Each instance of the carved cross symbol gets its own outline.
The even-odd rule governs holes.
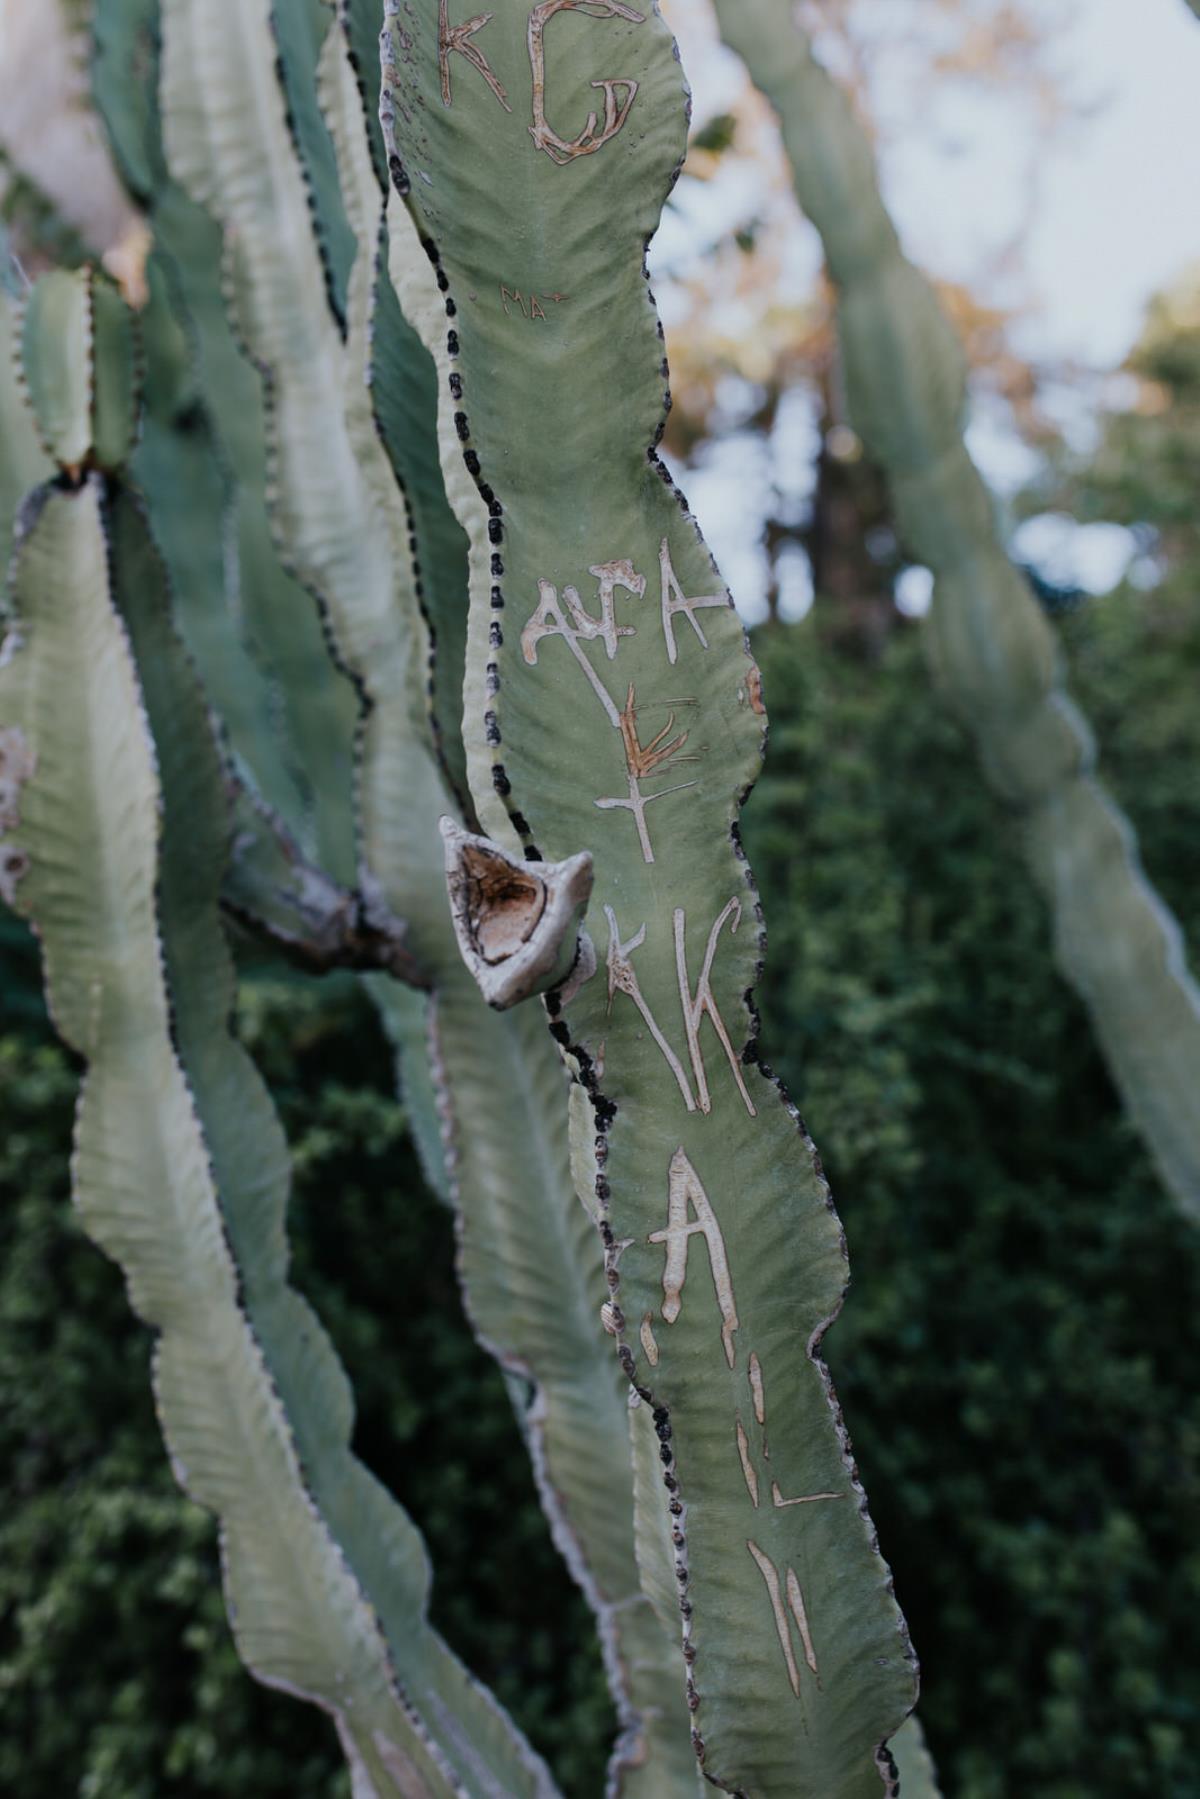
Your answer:
[[[618,716],[628,772],[628,798],[599,798],[593,803],[600,809],[626,809],[632,812],[636,822],[644,860],[648,864],[655,862],[645,817],[646,806],[654,801],[697,785],[695,780],[678,784],[650,795],[641,793],[640,781],[677,756],[687,742],[688,732],[682,732],[669,743],[663,743],[675,725],[675,713],[670,712],[666,726],[646,745],[641,745],[637,724],[635,686],[629,683],[626,705]]]

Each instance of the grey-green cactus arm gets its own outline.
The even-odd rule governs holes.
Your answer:
[[[749,993],[762,955],[753,890],[735,838],[738,808],[758,769],[764,724],[757,676],[723,586],[653,454],[665,413],[662,347],[643,275],[643,252],[685,148],[686,95],[669,35],[648,3],[503,0],[473,19],[455,5],[416,9],[388,4],[383,103],[394,180],[436,268],[446,488],[471,538],[471,597],[463,725],[473,797],[487,833],[511,853],[556,864],[590,851],[595,879],[588,919],[601,970],[558,1010],[553,1024],[582,1090],[572,1163],[606,1248],[607,1324],[641,1402],[637,1418],[665,1491],[640,1511],[644,1581],[679,1631],[695,1747],[708,1780],[725,1791],[819,1799],[877,1796],[895,1782],[882,1742],[900,1727],[916,1692],[910,1655],[816,1346],[840,1304],[845,1277],[841,1231],[794,1115],[753,1059]]]
[[[432,663],[430,702],[435,748],[458,811],[469,825],[475,823],[466,774],[461,718],[467,618],[468,550],[465,534],[446,498],[437,447],[438,372],[417,331],[404,316],[388,273],[388,229],[383,203],[388,190],[387,159],[379,117],[379,36],[381,9],[373,0],[339,0],[339,15],[354,76],[360,91],[363,119],[380,196],[375,224],[377,269],[370,346],[370,379],[378,428],[401,489],[410,529],[414,590],[430,640]]]
[[[145,334],[151,365],[143,436],[133,466],[152,508],[187,640],[235,751],[253,772],[256,785],[300,839],[303,849],[344,885],[355,880],[351,792],[356,696],[331,666],[312,599],[280,563],[269,522],[271,407],[258,373],[246,359],[231,327],[224,289],[228,263],[220,227],[172,178],[163,154],[159,91],[161,40],[159,0],[94,0],[93,94],[127,184],[146,210],[155,233]],[[301,187],[301,209],[308,219],[307,192]]]
[[[575,1545],[574,1565],[598,1604],[627,1725],[619,1759],[647,1756],[647,1791],[675,1791],[659,1742],[673,1733],[691,1769],[679,1681],[639,1594],[633,1556],[624,1405],[615,1371],[602,1355],[600,1264],[573,1196],[566,1162],[565,1093],[552,1047],[535,1025],[490,1019],[454,949],[439,864],[438,816],[453,807],[429,736],[428,639],[418,600],[406,516],[372,408],[393,423],[392,394],[374,357],[374,399],[362,381],[378,336],[375,246],[384,200],[369,152],[360,96],[336,41],[328,43],[321,67],[321,99],[339,157],[343,198],[361,249],[348,281],[345,341],[326,309],[311,231],[278,232],[275,222],[303,217],[301,177],[274,82],[265,8],[179,5],[164,8],[164,114],[171,157],[181,176],[217,214],[236,249],[234,299],[247,347],[271,385],[278,487],[275,527],[287,558],[322,604],[339,658],[363,693],[358,825],[363,887],[410,921],[414,952],[437,975],[437,993],[424,1019],[387,983],[372,983],[395,1033],[410,1043],[415,1028],[432,1046],[445,1151],[425,1150],[461,1198],[463,1266],[471,1316],[507,1367],[531,1381],[536,1396],[526,1423],[540,1452],[543,1495],[561,1497],[559,1542]],[[231,109],[205,103],[245,89]],[[427,541],[417,534],[418,556],[427,565]]]
[[[285,822],[237,774],[229,773],[226,782],[233,823],[230,860],[220,899],[226,915],[307,972],[319,974],[338,969],[383,972],[413,988],[428,989],[431,980],[411,950],[408,928],[379,901],[370,906],[358,892],[341,886],[305,856]]]
[[[1132,828],[1094,777],[1095,752],[1087,724],[1064,691],[1054,634],[1025,582],[1006,556],[989,496],[963,444],[964,357],[929,283],[905,258],[879,193],[870,145],[847,100],[818,62],[787,0],[716,0],[722,31],[778,112],[801,203],[821,234],[831,275],[839,291],[838,324],[852,422],[889,477],[900,535],[936,577],[929,628],[939,685],[975,736],[990,783],[1021,814],[1028,860],[1051,905],[1058,964],[1085,1001],[1117,1086],[1170,1191],[1200,1219],[1200,989],[1186,967],[1181,932],[1141,869]]]
[[[48,478],[53,471],[20,390],[15,359],[18,312],[17,298],[6,284],[7,271],[0,269],[0,447],[0,617],[3,613],[2,597],[13,543],[18,507],[32,488]],[[5,253],[0,241],[0,261]]]
[[[121,438],[127,408],[110,403],[125,349],[93,330],[82,344],[63,345],[62,329],[80,314],[73,293],[95,285],[86,275],[60,277],[33,325],[55,321],[48,344],[25,322],[26,359],[82,371],[86,403],[53,404],[41,421],[48,440],[77,451],[76,420],[91,418],[93,438],[58,480],[35,492],[24,513],[14,575],[15,621],[0,661],[0,742],[6,767],[0,857],[4,891],[39,928],[51,1007],[62,1036],[87,1060],[74,1155],[77,1199],[89,1232],[123,1266],[137,1311],[158,1330],[154,1384],[173,1463],[186,1490],[219,1515],[230,1612],[242,1657],[262,1680],[322,1705],[335,1719],[363,1799],[553,1794],[547,1770],[426,1624],[429,1572],[417,1531],[349,1451],[353,1401],[321,1325],[287,1283],[285,1145],[261,1079],[229,1030],[234,978],[217,916],[228,824],[222,773],[205,705],[169,616],[162,568],[140,510],[100,448]],[[30,392],[47,393],[33,368]]]

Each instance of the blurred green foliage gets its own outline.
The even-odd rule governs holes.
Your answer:
[[[1166,1201],[1113,1095],[1081,1009],[1053,971],[1047,919],[1015,852],[1016,824],[982,788],[971,752],[930,691],[915,628],[894,632],[876,662],[821,625],[818,619],[759,632],[773,750],[744,822],[767,913],[772,961],[762,992],[764,1053],[796,1098],[822,1151],[849,1237],[855,1284],[826,1347],[871,1501],[926,1671],[922,1716],[953,1799],[1193,1799],[1200,1714],[1200,1237]],[[240,1671],[224,1624],[211,1523],[177,1494],[160,1447],[148,1386],[149,1337],[130,1319],[118,1276],[83,1239],[68,1210],[66,1154],[75,1076],[41,1018],[31,945],[0,917],[0,1791],[27,1799],[225,1795],[309,1799],[347,1793],[333,1734],[313,1711],[258,1688]],[[422,1188],[376,1024],[352,985],[316,986],[248,970],[241,1023],[279,1099],[297,1157],[292,1227],[299,1281],[330,1325],[360,1400],[356,1449],[395,1489],[425,1533],[436,1565],[435,1619],[559,1768],[568,1794],[597,1794],[612,1725],[589,1617],[550,1549],[504,1382],[470,1337],[456,1297],[451,1218]],[[1151,592],[1125,587],[1062,620],[1077,691],[1101,733],[1107,779],[1138,823],[1148,870],[1200,950],[1200,547],[1191,474],[1200,461],[1200,333],[1174,321],[1154,369],[1139,373],[1178,402],[1121,415],[1069,499],[1079,513],[1136,523],[1161,556],[1163,578]]]
[[[162,1450],[149,1387],[150,1335],[131,1318],[119,1275],[84,1238],[69,1209],[66,1156],[77,1076],[45,1027],[22,1023],[15,1002],[29,995],[32,959],[11,928],[0,944],[5,1026],[0,1042],[0,1792],[36,1799],[159,1799],[159,1795],[253,1795],[258,1799],[346,1799],[350,1789],[332,1729],[316,1710],[258,1688],[238,1663],[224,1618],[212,1521],[178,1494]],[[423,1530],[437,1569],[435,1619],[561,1769],[569,1793],[598,1793],[611,1730],[610,1708],[590,1616],[549,1543],[511,1404],[496,1365],[475,1344],[460,1312],[450,1214],[423,1189],[401,1109],[390,1096],[391,1064],[372,1012],[354,987],[250,978],[245,989],[242,1027],[276,1092],[296,1155],[292,1229],[298,1280],[333,1332],[359,1399],[355,1449],[396,1490]]]
[[[1092,1799],[1196,1794],[1192,1745],[1200,1724],[1200,1399],[1200,1238],[1166,1198],[1112,1091],[1080,1006],[1052,968],[1048,921],[1016,855],[1015,825],[983,790],[960,734],[933,700],[913,637],[894,638],[880,667],[855,664],[786,626],[757,641],[773,728],[773,770],[748,806],[745,836],[767,900],[771,977],[763,987],[763,1053],[788,1085],[819,1145],[848,1234],[853,1278],[848,1305],[825,1345],[881,1536],[924,1667],[922,1715],[947,1793],[958,1799]],[[1138,599],[1126,592],[1071,620],[1090,710],[1102,696],[1123,718],[1109,773],[1141,760],[1160,728],[1151,708],[1161,669]],[[1200,711],[1177,705],[1174,753],[1157,767],[1155,803],[1140,816],[1151,874],[1193,923],[1200,827]],[[1195,693],[1200,658],[1174,664],[1177,694]]]

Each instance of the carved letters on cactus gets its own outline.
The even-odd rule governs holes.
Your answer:
[[[728,922],[731,935],[736,932],[742,913],[741,901],[735,896],[726,904],[709,933],[699,979],[693,992],[687,967],[685,910],[678,907],[673,912],[674,947],[680,999],[688,1051],[695,1082],[695,1097],[681,1063],[658,1026],[643,995],[630,956],[645,943],[646,925],[627,941],[622,941],[614,909],[605,907],[610,932],[608,957],[609,1011],[616,991],[625,992],[639,1009],[677,1081],[689,1112],[711,1113],[712,1101],[699,1033],[705,1014],[709,1017],[729,1063],[734,1082],[751,1118],[757,1115],[712,988],[711,975],[720,934]]]
[[[783,1604],[778,1571],[773,1562],[753,1540],[747,1540],[747,1547],[762,1575],[767,1588],[790,1684],[796,1697],[801,1697],[801,1679],[791,1638],[789,1610],[799,1631],[806,1661],[820,1685],[818,1666],[801,1591],[794,1572],[789,1566],[786,1571],[787,1610]]]
[[[662,1317],[671,1325],[680,1316],[691,1236],[699,1234],[705,1237],[713,1281],[722,1318],[721,1338],[726,1360],[731,1368],[735,1365],[734,1333],[738,1328],[738,1317],[724,1238],[707,1193],[682,1145],[673,1154],[668,1173],[668,1221],[665,1229],[650,1234],[648,1242],[665,1244]],[[688,1218],[689,1206],[695,1214],[694,1221]]]
[[[639,88],[611,155],[598,160],[584,131],[566,168],[474,81],[461,83],[450,111],[439,103],[435,15],[387,0],[382,112],[396,197],[409,211],[436,271],[442,317],[429,334],[443,372],[442,448],[448,490],[472,541],[471,611],[463,717],[472,792],[485,831],[517,856],[594,853],[595,909],[608,921],[607,976],[549,1004],[553,1029],[578,1083],[572,1154],[577,1186],[605,1241],[608,1299],[601,1316],[652,1426],[636,1430],[639,1566],[660,1619],[678,1615],[693,1746],[706,1779],[720,1790],[807,1799],[869,1799],[893,1788],[882,1744],[913,1704],[913,1666],[817,1346],[840,1304],[846,1276],[840,1228],[795,1117],[748,1052],[762,943],[735,824],[762,755],[762,706],[740,627],[701,543],[685,528],[654,446],[662,421],[662,347],[642,275],[644,251],[686,143],[686,95],[668,30],[648,5],[639,23],[601,2],[569,8],[583,16],[554,26],[542,103],[557,124],[592,86],[612,104],[614,127],[628,98],[607,74],[618,67]],[[521,243],[523,291],[576,291],[570,333],[516,330],[515,304],[472,304],[512,268],[513,241]],[[531,0],[496,0],[487,55],[516,104],[528,41]],[[681,1278],[698,1234],[736,1320]],[[582,601],[580,583],[624,563],[634,576]],[[772,1447],[766,1450],[763,1368],[772,1371]],[[733,1078],[713,1070],[706,1017]],[[603,813],[624,810],[634,827],[604,824]],[[806,1502],[843,1488],[849,1504]],[[515,598],[522,609],[514,631],[502,617]],[[640,578],[659,560],[654,594]]]
[[[662,1316],[669,1326],[681,1317],[691,1238],[704,1236],[720,1315],[722,1348],[731,1370],[737,1361],[733,1335],[739,1327],[731,1269],[726,1245],[716,1211],[692,1163],[681,1145],[672,1156],[668,1172],[668,1218],[666,1228],[649,1234],[648,1242],[665,1246]],[[807,1613],[797,1575],[788,1566],[782,1590],[776,1566],[759,1546],[749,1539],[746,1544],[764,1577],[793,1694],[800,1696],[800,1677],[791,1642],[789,1621],[781,1594],[786,1590],[790,1612],[800,1633],[806,1662],[820,1682]],[[740,1413],[735,1415],[735,1437],[743,1478],[755,1510],[760,1506],[760,1476]],[[749,1358],[748,1375],[756,1421],[760,1429],[762,1459],[770,1461],[765,1429],[765,1390],[761,1362],[753,1350]],[[821,1492],[785,1499],[777,1480],[771,1480],[771,1505],[776,1509],[844,1498],[843,1493]],[[647,1315],[638,1334],[652,1366],[657,1366],[660,1351]]]
[[[495,16],[490,12],[478,15],[455,26],[450,26],[448,18],[448,0],[440,0],[439,13],[439,64],[443,105],[452,106],[452,90],[449,58],[452,53],[458,53],[481,74],[489,87],[506,111],[511,112],[512,108],[505,89],[496,77],[481,50],[471,41]]]
[[[698,786],[694,779],[650,794],[642,793],[641,781],[670,762],[696,761],[697,757],[681,755],[689,735],[686,731],[664,745],[674,726],[675,712],[670,709],[667,725],[645,746],[638,735],[635,685],[629,682],[625,706],[620,711],[579,642],[602,640],[609,661],[616,659],[620,639],[637,636],[636,627],[616,622],[616,597],[618,588],[640,600],[644,597],[647,583],[628,558],[591,565],[588,572],[598,581],[599,616],[588,611],[575,585],[565,584],[561,593],[551,581],[539,579],[539,602],[521,632],[521,651],[526,664],[537,666],[539,642],[548,637],[561,637],[580,666],[613,727],[620,732],[626,756],[627,795],[597,797],[593,803],[600,810],[627,810],[633,815],[644,863],[653,865],[655,858],[645,812],[650,803]],[[660,544],[661,618],[669,662],[678,661],[673,618],[681,613],[689,620],[703,649],[709,646],[694,612],[698,608],[731,605],[727,592],[688,598],[674,571],[667,538]],[[694,698],[660,702],[667,708],[695,704]]]
[[[692,598],[686,597],[676,576],[669,553],[668,540],[663,538],[660,549],[662,623],[669,661],[676,664],[678,651],[674,633],[674,617],[681,612],[691,624],[702,647],[708,649],[708,641],[695,615],[696,608],[729,607],[730,601],[726,592]]]
[[[592,110],[582,131],[573,140],[562,139],[547,121],[544,34],[548,21],[559,11],[578,11],[592,18],[619,18],[635,24],[645,23],[645,16],[619,0],[541,0],[529,13],[527,40],[532,79],[532,124],[527,127],[537,149],[545,152],[557,165],[564,166],[579,157],[594,154],[615,137],[626,124],[640,85],[637,81],[617,76],[593,81],[590,85],[604,94],[604,116],[602,126]],[[456,25],[450,25],[448,0],[439,0],[438,62],[443,106],[449,109],[454,101],[449,57],[459,53],[480,75],[505,111],[513,112],[507,91],[473,39],[494,19],[494,12],[482,13]]]
[[[545,58],[543,36],[547,22],[559,11],[580,11],[590,17],[620,19],[636,24],[645,23],[645,15],[618,0],[542,0],[530,12],[527,35],[530,62],[533,75],[533,124],[529,129],[535,145],[561,166],[578,157],[593,154],[615,137],[627,121],[640,85],[635,79],[611,78],[593,80],[591,86],[604,94],[604,125],[599,131],[595,112],[590,112],[583,130],[574,140],[565,140],[557,135],[547,121],[545,107]]]

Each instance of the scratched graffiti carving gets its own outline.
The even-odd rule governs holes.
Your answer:
[[[626,793],[599,797],[593,802],[600,811],[628,811],[634,821],[644,862],[654,864],[655,856],[646,811],[654,802],[696,787],[697,780],[678,781],[662,790],[646,793],[643,781],[698,758],[684,753],[689,733],[685,730],[672,738],[678,708],[696,704],[690,697],[656,703],[668,710],[668,721],[646,744],[640,740],[635,684],[629,683],[624,707],[619,708],[582,646],[582,642],[601,641],[608,660],[616,660],[620,639],[636,635],[636,627],[617,623],[616,600],[618,589],[638,599],[645,597],[647,581],[628,558],[592,565],[589,572],[597,582],[598,612],[589,611],[576,587],[568,583],[560,590],[547,579],[538,580],[539,602],[521,632],[521,650],[526,664],[537,666],[540,642],[549,637],[562,637],[621,741],[625,760]],[[681,611],[692,621],[703,649],[708,643],[689,608],[729,603],[726,594],[689,599],[682,595],[664,538],[660,551],[663,626],[669,658],[677,660],[672,620]]]
[[[734,1081],[750,1116],[756,1116],[756,1109],[747,1089],[741,1067],[712,990],[711,975],[720,935],[728,922],[732,934],[741,919],[741,901],[735,897],[727,903],[709,933],[699,979],[693,992],[687,968],[685,912],[677,907],[673,916],[679,996],[695,1092],[681,1061],[662,1032],[643,994],[631,959],[634,952],[643,946],[647,932],[644,923],[629,940],[622,940],[616,915],[611,905],[604,906],[610,934],[607,961],[609,1014],[616,994],[623,993],[635,1004],[676,1080],[688,1111],[711,1113],[712,1099],[699,1031],[706,1014],[725,1053]]]
[[[619,716],[628,777],[628,791],[625,797],[601,797],[593,802],[600,810],[628,810],[634,817],[644,861],[650,865],[655,859],[646,819],[646,807],[652,803],[696,786],[695,780],[678,783],[650,794],[643,793],[641,781],[670,763],[696,760],[680,754],[689,734],[683,731],[669,743],[663,743],[674,727],[675,713],[671,710],[667,723],[647,745],[641,745],[638,729],[635,686],[630,682],[625,707]]]
[[[662,626],[669,660],[673,665],[677,661],[678,650],[674,632],[674,620],[681,613],[691,625],[702,647],[708,649],[708,641],[695,613],[698,609],[715,607],[728,608],[730,600],[725,592],[694,597],[686,596],[674,570],[669,551],[668,542],[664,537],[660,547],[661,605]]]
[[[504,109],[511,113],[512,108],[505,89],[492,70],[484,54],[472,40],[495,17],[493,12],[482,13],[454,26],[450,25],[448,15],[449,0],[439,0],[438,58],[443,106],[450,108],[453,100],[450,61],[451,54],[459,54],[479,73]]]
[[[732,1273],[725,1240],[715,1208],[691,1160],[681,1145],[672,1155],[668,1169],[668,1214],[665,1228],[649,1234],[648,1244],[664,1247],[662,1318],[669,1327],[681,1318],[692,1238],[703,1237],[721,1322],[720,1333],[725,1359],[732,1372],[736,1363],[734,1336],[739,1327]],[[796,1698],[800,1697],[802,1676],[792,1632],[797,1632],[802,1659],[820,1688],[819,1668],[808,1613],[799,1579],[790,1565],[781,1571],[757,1542],[747,1538],[747,1547],[766,1585],[789,1683]],[[841,1500],[846,1494],[827,1491],[786,1498],[771,1473],[766,1430],[766,1386],[760,1357],[751,1350],[746,1375],[758,1439],[757,1453],[740,1411],[734,1411],[734,1440],[745,1487],[755,1510],[761,1509],[763,1486],[769,1481],[772,1508]],[[651,1366],[657,1368],[662,1353],[647,1313],[638,1335]]]
[[[552,129],[546,117],[546,79],[544,33],[549,20],[558,12],[569,11],[600,19],[621,19],[634,24],[643,24],[646,16],[620,0],[543,0],[530,11],[527,38],[533,82],[533,124],[528,128],[536,148],[545,153],[561,167],[580,157],[596,153],[621,131],[628,118],[640,85],[630,78],[601,78],[590,85],[603,94],[604,114],[602,126],[592,110],[583,129],[575,139],[565,140]]]
[[[672,1155],[668,1173],[668,1216],[666,1229],[650,1234],[649,1243],[665,1245],[662,1316],[671,1325],[680,1317],[691,1237],[698,1234],[705,1238],[712,1277],[722,1321],[721,1341],[730,1369],[735,1365],[734,1335],[739,1325],[724,1236],[706,1191],[682,1145]]]
[[[530,322],[547,321],[548,315],[545,309],[546,304],[557,306],[567,302],[571,296],[560,291],[538,293],[530,290],[527,301],[524,292],[518,288],[511,288],[503,283],[498,283],[502,308],[507,317],[512,317],[514,306],[521,316]]]
[[[678,1085],[688,1112],[695,1111],[695,1101],[684,1068],[659,1027],[642,992],[631,959],[632,953],[643,945],[647,933],[644,923],[628,941],[622,940],[615,912],[609,904],[604,908],[609,930],[609,942],[607,958],[608,988],[608,1009],[611,1014],[615,994],[624,993],[634,1004],[645,1022],[653,1040],[665,1058]]]
[[[689,982],[685,945],[686,920],[683,908],[675,908],[673,918],[678,978],[689,1053],[696,1083],[698,1107],[704,1113],[711,1111],[711,1101],[699,1036],[701,1025],[706,1014],[725,1053],[738,1090],[750,1116],[756,1116],[756,1109],[747,1090],[739,1059],[733,1048],[711,988],[711,972],[721,931],[728,922],[731,935],[736,932],[742,916],[742,902],[734,896],[727,904],[710,930],[699,979],[693,995]]]
[[[791,1634],[793,1620],[798,1631],[805,1660],[820,1688],[819,1669],[804,1601],[797,1577],[790,1567],[786,1568],[785,1581],[787,1604],[785,1608],[778,1570],[770,1558],[753,1540],[747,1539],[747,1547],[761,1573],[768,1592],[790,1684],[796,1698],[801,1694],[801,1678]]]

